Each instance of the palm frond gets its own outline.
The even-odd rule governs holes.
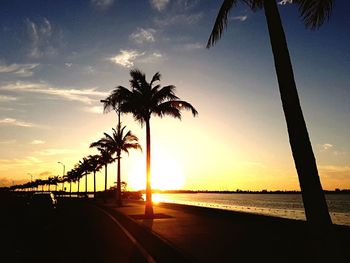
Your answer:
[[[161,76],[162,75],[158,72],[154,74],[150,83],[150,87],[152,87],[154,82],[156,81],[160,81]]]
[[[228,19],[228,15],[233,6],[235,6],[237,2],[237,0],[224,0],[224,1],[220,9],[218,14],[213,28],[206,47],[209,48],[212,46],[221,38],[223,31],[227,26]]]
[[[306,27],[313,29],[317,29],[325,22],[329,20],[331,13],[333,8],[334,0],[295,0],[292,2],[299,5],[299,10],[300,16],[301,16]]]

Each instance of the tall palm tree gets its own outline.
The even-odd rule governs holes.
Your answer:
[[[100,161],[100,156],[98,155],[89,155],[88,157],[89,171],[92,171],[94,176],[94,197],[95,199],[96,191],[96,172],[100,170],[102,167]]]
[[[104,107],[107,111],[117,108],[124,113],[131,113],[134,117],[143,127],[144,123],[146,127],[146,194],[145,217],[153,218],[152,194],[150,176],[151,178],[151,146],[150,123],[151,114],[161,117],[168,115],[172,117],[181,119],[181,109],[191,110],[192,113],[195,117],[198,113],[194,107],[189,103],[185,101],[181,101],[175,94],[175,86],[171,85],[161,87],[158,83],[161,77],[160,73],[158,72],[153,76],[150,82],[146,82],[146,75],[137,69],[132,69],[130,73],[131,78],[130,82],[131,90],[121,86],[118,86],[104,102]]]
[[[138,138],[129,131],[124,134],[124,129],[125,131],[126,126],[122,127],[119,123],[116,128],[117,129],[112,128],[113,132],[112,135],[105,133],[103,138],[96,142],[91,144],[90,147],[94,147],[99,146],[103,148],[108,149],[108,151],[111,155],[116,154],[116,158],[117,162],[117,205],[120,206],[122,205],[121,192],[121,165],[120,161],[121,157],[121,153],[124,152],[129,153],[129,149],[137,149],[142,150],[142,149],[138,142]]]
[[[279,87],[283,110],[285,115],[291,148],[301,188],[306,217],[311,224],[321,226],[332,224],[324,194],[321,184],[314,155],[299,100],[289,53],[284,31],[276,2],[276,0],[240,0],[247,5],[254,11],[264,9],[267,22]],[[329,19],[333,5],[333,0],[293,0],[294,4],[298,5],[300,14],[305,25],[310,28],[315,29],[319,28],[325,21]],[[211,47],[220,39],[224,29],[227,25],[229,11],[237,4],[238,0],[224,0],[217,17],[211,34],[207,44],[207,48]]]
[[[91,143],[90,148],[97,147],[98,150],[100,154],[99,156],[99,160],[100,164],[104,166],[105,174],[105,193],[107,190],[107,168],[108,164],[113,162],[114,160],[111,155],[111,154],[108,149],[103,145],[100,144],[98,140],[97,142],[95,142]]]

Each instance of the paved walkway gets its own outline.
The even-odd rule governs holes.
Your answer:
[[[335,260],[343,253],[347,252],[347,259],[350,255],[346,248],[350,241],[350,228],[338,230],[336,238],[332,237],[333,241],[329,243],[329,238],[325,241],[311,233],[305,222],[239,213],[202,208],[163,204],[154,205],[154,213],[160,216],[155,219],[141,219],[144,212],[144,204],[136,202],[131,202],[120,208],[112,207],[113,210],[124,215],[142,227],[151,231],[192,259],[199,262],[257,262],[262,260],[272,262],[322,262],[326,260]]]

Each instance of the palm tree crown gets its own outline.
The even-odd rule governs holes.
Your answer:
[[[298,10],[301,17],[306,27],[313,29],[317,29],[325,22],[329,20],[333,7],[334,0],[293,0],[292,3],[298,5]],[[214,25],[211,34],[207,43],[207,48],[209,48],[215,44],[221,37],[225,28],[227,27],[228,23],[228,16],[232,8],[239,2],[246,4],[252,9],[250,10],[256,11],[264,8],[264,0],[224,0],[218,14]]]
[[[109,154],[112,159],[117,161],[117,202],[120,207],[122,205],[121,194],[121,175],[120,166],[121,152],[125,152],[129,154],[129,149],[137,149],[142,150],[142,149],[138,142],[138,138],[134,135],[133,135],[131,131],[124,133],[126,126],[122,127],[119,122],[116,129],[112,128],[113,132],[112,135],[105,133],[103,138],[98,141],[91,144],[90,147],[98,147],[101,149],[105,149],[104,151]],[[114,159],[111,157],[116,153],[116,158]]]

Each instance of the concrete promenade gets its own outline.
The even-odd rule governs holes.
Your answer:
[[[150,250],[150,254],[165,250],[171,246],[175,251],[173,256],[169,256],[172,252],[166,253],[163,257],[153,256],[159,262],[296,262],[347,262],[343,259],[350,259],[350,253],[348,247],[350,243],[350,228],[337,226],[325,236],[311,230],[305,222],[236,212],[171,204],[154,204],[155,219],[143,219],[144,207],[143,202],[127,202],[120,208],[110,205],[103,206],[107,211],[117,217],[120,222],[142,243]],[[159,244],[152,247],[151,242],[145,236],[150,235],[167,245],[162,248]],[[142,230],[142,235],[137,228]]]

